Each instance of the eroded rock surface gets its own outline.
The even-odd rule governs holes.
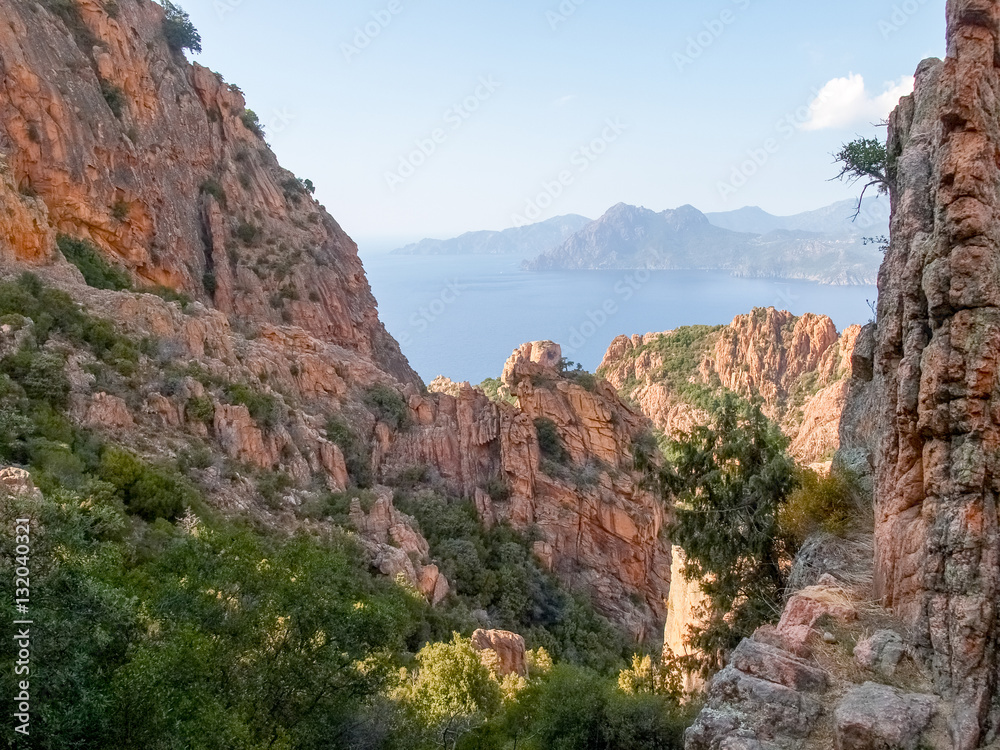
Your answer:
[[[674,437],[705,421],[706,415],[698,405],[698,394],[727,389],[746,397],[761,397],[767,415],[778,422],[793,441],[792,452],[803,463],[827,462],[839,445],[840,418],[847,400],[854,348],[861,329],[855,325],[840,335],[829,317],[808,314],[800,317],[770,307],[737,317],[730,325],[712,329],[696,328],[628,337],[620,336],[611,344],[598,371],[618,389],[627,393],[663,432]]]
[[[888,145],[893,166],[891,244],[881,274],[878,324],[874,354],[874,389],[880,439],[876,449],[876,591],[884,603],[898,612],[917,635],[918,646],[934,672],[938,692],[954,704],[953,731],[956,749],[970,750],[989,740],[1000,727],[1000,622],[1000,535],[997,500],[1000,489],[1000,164],[1000,68],[1000,5],[982,0],[952,0],[948,4],[948,59],[926,61],[918,68],[915,95],[905,98],[891,117]]]

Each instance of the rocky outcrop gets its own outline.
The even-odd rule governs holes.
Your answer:
[[[440,604],[450,593],[449,583],[438,567],[430,562],[428,541],[421,534],[416,520],[395,509],[391,488],[375,487],[376,498],[370,511],[364,512],[360,499],[352,499],[350,510],[350,519],[371,559],[372,565],[384,575],[395,579],[400,577],[408,584],[422,593],[432,605]]]
[[[636,403],[660,430],[671,436],[679,435],[705,420],[699,397],[727,389],[744,397],[761,397],[767,415],[779,423],[792,441],[792,453],[803,463],[828,461],[839,445],[840,418],[846,404],[854,350],[861,328],[853,325],[840,336],[830,318],[809,314],[799,317],[770,307],[737,317],[730,325],[712,329],[697,327],[657,334],[616,338],[609,348],[598,372]]]
[[[835,750],[868,750],[872,748],[886,748],[890,750],[919,750],[923,733],[929,725],[937,707],[938,699],[933,696],[904,693],[885,685],[867,683],[862,686],[855,688],[840,702],[835,712]]]
[[[163,8],[151,2],[110,4],[92,0],[40,3],[0,0],[0,50],[0,259],[40,263],[53,260],[55,233],[89,239],[141,284],[166,286],[211,304],[238,321],[296,325],[318,338],[358,351],[404,382],[418,382],[395,342],[383,329],[354,244],[291,172],[281,169],[246,109],[242,93],[205,67],[188,64],[168,47],[163,34]]]
[[[888,144],[892,168],[892,238],[880,278],[878,327],[875,339],[872,399],[877,406],[876,481],[876,593],[912,627],[920,651],[935,674],[937,691],[954,704],[952,731],[956,749],[971,750],[990,740],[1000,728],[1000,523],[997,500],[1000,487],[1000,227],[1000,105],[995,94],[1000,88],[1000,4],[979,0],[951,0],[948,4],[948,59],[924,61],[917,70],[915,94],[904,99],[891,117]]]
[[[473,648],[480,653],[481,657],[486,665],[496,672],[498,678],[514,674],[526,678],[528,674],[526,645],[523,637],[515,633],[505,631],[480,629],[474,632],[471,640]]]
[[[517,349],[505,365],[503,381],[519,406],[492,403],[484,394],[463,383],[455,397],[446,393],[410,394],[409,403],[415,426],[398,434],[387,434],[378,451],[381,476],[389,478],[410,466],[429,466],[453,491],[474,498],[484,523],[508,522],[521,531],[533,530],[541,536],[534,549],[544,564],[572,587],[589,594],[596,608],[640,640],[659,641],[663,631],[670,580],[670,545],[663,537],[665,522],[663,504],[644,487],[642,473],[634,470],[633,443],[649,430],[649,422],[624,404],[610,385],[600,380],[585,387],[560,371],[561,348],[551,342],[536,342]],[[564,463],[543,460],[535,420],[551,421],[566,452]]]

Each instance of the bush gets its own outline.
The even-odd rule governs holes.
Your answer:
[[[242,220],[237,226],[234,232],[236,238],[240,240],[245,246],[250,247],[256,242],[260,234],[260,229],[251,223]]]
[[[163,4],[165,12],[163,24],[163,33],[169,47],[175,52],[187,50],[197,54],[202,52],[201,36],[191,21],[189,15],[181,8],[170,0],[164,0]]]
[[[230,384],[225,389],[226,396],[231,404],[245,406],[256,423],[266,429],[272,429],[279,424],[283,416],[282,404],[277,397],[254,389],[244,384]]]
[[[569,463],[571,457],[564,444],[557,426],[550,418],[536,418],[534,422],[542,458],[564,465]]]
[[[132,454],[120,448],[108,447],[102,453],[98,472],[101,479],[111,485],[128,510],[148,521],[159,519],[174,520],[197,499],[194,493],[179,477],[164,469],[156,468],[142,461]]]
[[[218,203],[224,208],[227,206],[227,197],[224,189],[220,182],[214,178],[210,178],[200,185],[200,191],[202,194],[209,195],[215,198]]]
[[[364,397],[364,402],[374,413],[377,418],[395,430],[402,430],[408,428],[411,423],[410,411],[407,403],[403,396],[395,389],[385,384],[376,384],[367,390]]]
[[[130,277],[126,271],[104,260],[95,246],[86,240],[76,239],[61,234],[57,239],[58,247],[63,256],[80,270],[89,286],[100,289],[121,291],[131,289],[132,285]]]
[[[188,400],[185,409],[186,416],[189,421],[198,422],[209,426],[213,424],[215,411],[214,405],[210,397],[205,396],[203,397],[194,397]]]
[[[371,486],[373,481],[371,465],[370,449],[351,426],[341,416],[332,416],[327,420],[326,427],[327,439],[341,449],[350,478],[359,487],[365,488]]]
[[[859,516],[855,483],[851,478],[835,471],[828,474],[821,474],[803,467],[798,474],[799,485],[780,510],[779,523],[782,534],[791,539],[796,546],[801,546],[809,536],[821,530],[836,536],[841,536],[847,532]]]
[[[265,134],[263,126],[257,114],[252,109],[245,109],[241,116],[241,120],[245,127],[260,138],[264,138]]]
[[[57,409],[64,409],[68,406],[71,384],[65,372],[65,360],[58,354],[40,351],[29,347],[22,347],[19,351],[4,358],[0,363],[0,370],[23,388],[28,398],[47,402]]]
[[[109,108],[117,119],[121,119],[125,108],[127,104],[127,98],[124,91],[118,86],[109,82],[102,80],[100,85],[103,96]]]

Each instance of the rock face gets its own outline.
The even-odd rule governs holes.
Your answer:
[[[541,538],[534,549],[542,561],[569,585],[589,594],[596,608],[640,640],[658,641],[662,635],[671,575],[670,545],[664,538],[665,517],[662,502],[643,486],[643,474],[635,469],[633,444],[650,429],[648,421],[625,405],[608,382],[598,381],[585,387],[560,373],[561,348],[551,342],[537,342],[520,347],[505,364],[503,380],[519,406],[492,403],[485,395],[463,383],[457,397],[445,392],[421,396],[412,391],[409,402],[415,427],[396,435],[388,435],[379,450],[381,475],[388,478],[409,466],[428,465],[455,491],[475,499],[483,522],[507,521],[520,530],[536,529]],[[566,452],[565,463],[544,462],[535,421],[545,419],[552,423]]]
[[[90,240],[142,284],[166,286],[211,304],[237,320],[294,324],[321,339],[358,351],[404,382],[418,382],[395,343],[383,328],[353,242],[292,174],[281,168],[247,114],[242,94],[205,67],[190,65],[169,49],[162,33],[163,8],[151,2],[108,4],[93,0],[69,0],[59,5],[0,0],[0,50],[0,258],[38,263],[52,258],[55,232]]]
[[[919,750],[922,732],[929,726],[938,702],[934,696],[907,694],[884,685],[867,683],[850,691],[836,708],[834,719],[835,725],[835,750],[868,750],[872,748],[884,748],[888,750]]]
[[[415,519],[400,512],[394,507],[392,489],[378,486],[375,490],[376,499],[370,511],[365,513],[358,498],[351,501],[350,518],[372,560],[372,565],[384,575],[393,578],[402,577],[408,584],[421,591],[431,604],[438,605],[451,593],[449,583],[437,566],[429,563],[429,544],[419,531]]]
[[[726,388],[744,397],[762,397],[767,415],[779,423],[793,441],[792,454],[805,463],[828,460],[839,446],[840,420],[847,398],[854,350],[861,328],[853,325],[840,336],[830,318],[810,314],[800,317],[770,307],[737,317],[730,325],[713,329],[697,327],[659,334],[616,338],[609,348],[598,372],[634,400],[662,431],[674,437],[705,419],[697,404],[698,395]]]
[[[997,499],[1000,488],[1000,164],[1000,68],[1000,4],[979,0],[952,0],[948,4],[948,55],[946,61],[928,60],[919,66],[915,94],[903,100],[891,119],[888,144],[893,167],[892,204],[892,241],[881,273],[878,330],[875,338],[873,400],[879,406],[876,454],[876,589],[883,602],[894,609],[918,635],[918,645],[935,673],[938,692],[956,705],[952,728],[956,748],[968,750],[988,741],[1000,727],[1000,621],[1000,534]]]
[[[480,652],[488,666],[495,669],[498,676],[502,677],[514,674],[525,678],[528,674],[526,645],[523,637],[512,632],[495,630],[480,630],[474,632],[472,636],[472,645],[474,649]]]

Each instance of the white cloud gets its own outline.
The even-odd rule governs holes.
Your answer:
[[[803,130],[813,131],[831,128],[842,128],[861,123],[874,123],[885,119],[898,103],[901,97],[912,93],[914,86],[914,77],[905,75],[899,81],[886,83],[882,93],[874,94],[868,91],[863,76],[851,73],[845,78],[836,78],[825,84],[809,107],[809,117],[801,126]]]

